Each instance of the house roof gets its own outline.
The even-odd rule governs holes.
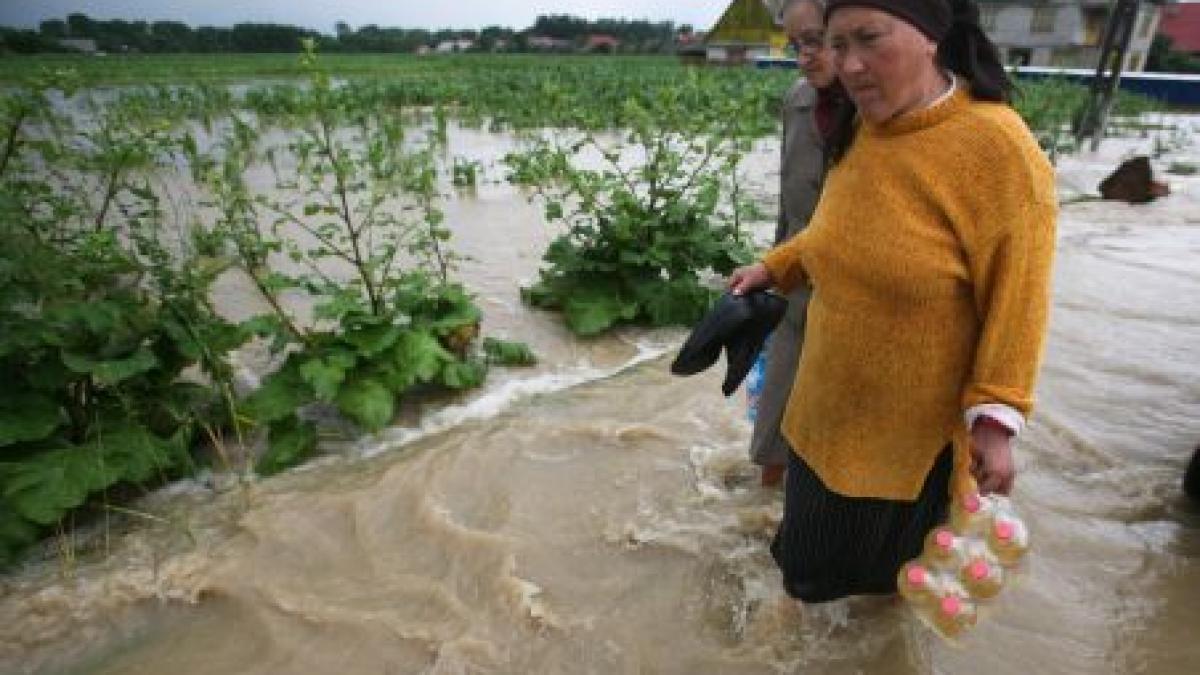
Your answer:
[[[768,45],[780,47],[786,43],[786,37],[762,0],[733,0],[708,34],[706,40],[707,44],[725,44]]]
[[[1170,4],[1163,6],[1158,32],[1171,38],[1173,50],[1195,53],[1200,52],[1200,2]]]

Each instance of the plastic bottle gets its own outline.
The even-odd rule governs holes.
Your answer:
[[[765,342],[751,367],[745,381],[745,386],[747,397],[747,418],[752,424],[756,421],[759,401],[764,387],[766,374],[766,354],[768,342]]]
[[[939,592],[936,574],[919,560],[906,563],[898,573],[897,584],[899,594],[917,611],[927,610],[931,608],[938,596]]]
[[[964,565],[959,568],[959,581],[974,600],[985,600],[995,597],[1002,590],[1004,583],[1004,573],[997,559],[984,548],[980,551],[978,548],[969,553]]]
[[[1028,531],[1023,522],[1012,514],[1005,514],[996,518],[989,532],[988,543],[992,551],[1001,564],[1007,566],[1013,566],[1024,556],[1028,549],[1029,543]]]
[[[997,503],[995,498],[982,496],[977,493],[970,493],[960,497],[952,502],[950,513],[950,527],[961,536],[976,534],[983,535],[990,529],[993,516],[997,509]]]
[[[952,589],[944,592],[938,600],[932,612],[928,613],[928,619],[935,629],[945,637],[953,638],[975,625],[978,617],[976,605],[966,595],[961,589]]]
[[[942,526],[934,529],[926,537],[922,559],[929,566],[944,569],[956,570],[964,563],[966,558],[965,541],[949,528]]]

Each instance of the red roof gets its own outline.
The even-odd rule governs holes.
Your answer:
[[[608,47],[615,48],[620,45],[620,40],[610,35],[599,34],[587,35],[586,45],[588,48],[601,47]]]
[[[1172,4],[1165,5],[1162,9],[1162,16],[1158,32],[1171,38],[1173,50],[1194,53],[1200,53],[1200,2]]]

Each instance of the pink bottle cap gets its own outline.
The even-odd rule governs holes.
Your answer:
[[[941,611],[948,616],[955,616],[960,613],[962,608],[960,599],[955,596],[950,596],[943,598],[940,604]]]
[[[963,497],[962,504],[963,508],[968,512],[972,514],[978,513],[982,506],[981,499],[977,493],[971,493]]]
[[[934,537],[934,543],[940,548],[946,550],[950,549],[952,547],[954,540],[954,536],[951,531],[944,529],[939,529]]]
[[[927,572],[921,565],[914,565],[907,568],[906,576],[908,583],[914,586],[924,586],[927,582]]]
[[[1005,541],[1007,541],[1013,538],[1015,529],[1014,524],[1008,521],[998,521],[995,525],[995,533],[998,539]]]
[[[990,567],[985,560],[976,560],[971,563],[968,572],[972,579],[977,580],[982,580],[988,577],[990,573]]]

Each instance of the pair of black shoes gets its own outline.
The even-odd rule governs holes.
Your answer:
[[[787,300],[779,295],[764,291],[758,291],[737,296],[726,291],[718,300],[714,307],[694,328],[671,366],[671,372],[677,375],[691,375],[707,369],[717,361],[722,349],[726,351],[727,369],[722,391],[727,397],[735,391],[747,375],[770,332],[777,326],[786,312]]]

